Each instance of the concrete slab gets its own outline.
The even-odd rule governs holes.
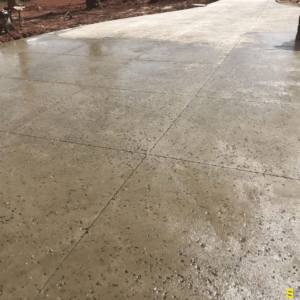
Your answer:
[[[287,32],[289,33],[283,32],[250,32],[246,34],[245,34],[240,43],[239,46],[244,48],[245,51],[247,46],[248,50],[249,48],[249,52],[251,52],[256,49],[259,49],[262,53],[263,54],[264,53],[263,49],[272,50],[284,50],[281,46],[287,43],[294,43],[295,45],[295,32]],[[293,54],[297,55],[299,54],[295,53]]]
[[[60,102],[64,102],[71,96],[81,89],[80,86],[59,84],[55,83],[31,81],[7,78],[0,78],[1,93],[0,100],[0,131],[10,131],[24,124],[36,116]]]
[[[141,151],[146,152],[150,150],[190,101],[190,97],[170,94],[164,94],[118,90],[95,88],[86,88],[80,92],[76,93],[72,99],[57,105],[53,108],[19,128],[15,132],[27,135],[93,145],[135,151]]]
[[[218,47],[200,44],[180,44],[173,42],[168,43],[164,43],[147,52],[139,57],[140,60],[157,61],[164,62],[162,61],[181,63],[192,63],[215,64],[221,64],[228,54],[229,54],[230,50]]]
[[[4,299],[143,299],[250,299],[284,299],[287,289],[299,286],[299,249],[298,245],[299,185],[299,53],[294,41],[300,12],[298,8],[287,8],[271,0],[221,0],[205,7],[113,21],[60,31],[0,46],[0,223],[2,235],[0,239],[0,296]]]
[[[109,57],[125,59],[134,59],[153,48],[157,47],[160,42],[158,41],[147,39],[140,39],[136,40],[128,39],[105,38],[98,40],[84,39],[84,45],[80,47],[66,53],[70,55],[89,56],[94,56]]]
[[[246,0],[242,0],[238,2],[231,0],[224,0],[227,2],[214,3],[203,8],[197,8],[158,15],[154,16],[144,16],[122,20],[118,20],[80,28],[75,30],[69,30],[64,32],[58,33],[58,36],[69,39],[88,38],[117,37],[138,39],[136,38],[152,38],[166,41],[175,39],[180,43],[193,42],[193,40],[184,37],[189,33],[194,35],[194,42],[198,34],[198,42],[201,41],[201,37],[206,31],[204,30],[200,31],[192,28],[190,25],[205,22],[215,24],[221,28],[220,24],[223,20],[231,34],[236,37],[240,36],[234,32],[242,27],[244,33],[251,27],[263,10],[265,10],[270,0],[261,0],[253,2]],[[210,39],[208,34],[202,38],[202,42],[217,42],[214,38]],[[232,21],[239,22],[239,27],[231,23]],[[182,39],[177,38],[176,35],[181,35]],[[213,33],[216,28],[212,31],[210,26],[210,33]],[[229,39],[224,36],[225,42]],[[245,21],[250,23],[245,25]],[[221,34],[217,37],[222,38]]]
[[[42,62],[36,66],[26,69],[26,73],[21,71],[13,73],[10,77],[14,78],[36,80],[63,83],[68,83],[80,85],[85,85],[98,86],[102,79],[110,73],[128,62],[127,60],[124,60],[112,58],[96,57],[98,56],[89,57],[65,55],[59,55],[54,58]]]
[[[0,238],[1,284],[1,298],[6,299],[33,299],[39,289],[47,280],[85,232],[86,228],[90,226],[120,186],[142,159],[140,155],[72,144],[62,143],[26,137],[10,135],[1,140],[0,153],[1,211],[0,225],[2,234]]]
[[[263,32],[289,32],[293,30],[290,26],[291,22],[291,17],[295,13],[300,13],[300,9],[296,7],[292,7],[283,5],[280,5],[274,1],[269,3],[269,6],[265,11],[262,16],[252,27],[252,31]],[[274,16],[281,16],[278,18],[274,18]]]
[[[71,41],[63,39],[57,38],[53,35],[43,35],[20,40],[21,41],[7,43],[1,46],[0,50],[0,54],[5,55],[12,53],[26,52],[35,53],[61,54],[67,52],[84,45],[84,42],[80,40],[71,40]]]
[[[10,76],[9,75],[13,76],[18,73],[20,77],[22,75],[25,77],[27,74],[26,70],[29,68],[32,68],[44,61],[50,61],[56,57],[50,54],[23,52],[21,53],[12,51],[12,53],[0,53],[0,77]]]
[[[299,250],[297,239],[299,224],[296,219],[300,212],[298,204],[299,192],[299,182],[222,168],[210,167],[198,164],[165,159],[148,157],[126,184],[95,225],[71,254],[43,291],[39,299],[64,299],[66,294],[69,298],[122,299],[234,299],[236,294],[245,299],[263,298],[281,299],[287,286],[293,286],[299,278],[294,266],[298,264]]]
[[[245,70],[245,74],[247,72],[249,67],[256,66],[271,68],[282,68],[282,66],[286,67],[290,69],[294,66],[299,67],[300,63],[298,58],[300,57],[300,53],[293,51],[283,51],[282,43],[277,43],[271,46],[270,42],[267,48],[262,49],[260,46],[256,45],[253,47],[247,43],[248,44],[241,43],[233,49],[230,53],[226,58],[223,65],[227,67],[230,65],[234,68],[242,66]],[[272,80],[277,74],[273,75],[273,78],[267,74],[269,80]],[[282,72],[278,72],[277,77],[282,76]],[[249,77],[255,77],[249,71]],[[295,37],[294,42],[295,44]]]
[[[6,132],[0,132],[0,139],[4,137],[6,134]]]
[[[171,41],[179,43],[200,43],[214,45],[220,48],[232,49],[233,48],[237,45],[240,39],[240,35],[244,33],[243,31],[239,34],[235,35],[228,31],[227,33],[222,32],[217,32],[205,33],[205,32],[200,35],[199,32],[191,32],[187,30],[187,31],[182,32],[172,36]]]
[[[135,60],[111,73],[101,81],[100,86],[112,87],[112,88],[166,93],[170,93],[186,95],[195,95],[201,89],[208,79],[214,72],[218,68],[218,64],[200,64],[196,63],[184,64],[179,64],[171,62],[147,61]]]
[[[296,178],[300,176],[298,165],[299,159],[299,146],[297,125],[300,115],[300,106],[284,105],[270,105],[265,103],[247,102],[230,100],[201,98],[196,97],[156,146],[151,153],[157,155],[189,160],[210,164],[217,165],[263,173]]]
[[[287,51],[283,50],[278,51],[274,50],[265,50],[245,49],[241,46],[232,51],[228,57],[205,86],[198,94],[198,96],[217,98],[232,99],[261,102],[269,102],[294,103],[299,104],[299,91],[298,76],[300,52]]]

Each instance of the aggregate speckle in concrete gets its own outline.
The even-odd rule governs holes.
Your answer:
[[[298,122],[300,115],[300,107],[296,105],[286,105],[250,102],[246,101],[240,96],[239,100],[230,100],[210,98],[194,98],[188,107],[177,120],[172,127],[158,143],[153,150],[152,154],[194,161],[221,166],[248,170],[263,173],[295,178],[299,178],[300,174],[299,164],[300,154],[298,150],[299,138]]]
[[[7,51],[4,54],[1,50],[0,55],[0,77],[9,76],[16,76],[17,73],[20,76],[24,76],[24,80],[28,74],[28,68],[32,68],[44,61],[50,61],[56,57],[52,54],[42,53],[20,52],[15,52],[14,49],[11,52]]]
[[[187,95],[195,95],[201,89],[208,79],[214,72],[218,68],[219,64],[206,64],[192,63],[180,64],[172,62],[156,61],[146,61],[136,60],[110,73],[107,77],[103,79],[100,85],[113,88],[134,90],[143,91],[155,91],[163,93],[171,93]]]
[[[300,66],[300,52],[296,52],[280,50],[276,48],[270,49],[244,49],[244,47],[236,47],[231,53],[202,90],[198,94],[199,96],[210,97],[215,97],[227,99],[241,99],[259,102],[282,102],[299,104],[299,82],[298,84],[299,75],[298,71]]]
[[[96,56],[90,57],[67,55],[58,55],[50,60],[46,60],[31,68],[26,69],[26,72],[16,72],[10,77],[22,79],[37,80],[52,82],[82,85],[99,86],[105,76],[116,69],[121,67],[121,66],[129,61],[122,59],[98,57]]]
[[[0,139],[6,135],[6,133],[4,132],[0,132]]]
[[[273,0],[221,0],[205,7],[119,20],[79,27],[0,45],[0,298],[24,300],[46,299],[61,300],[79,299],[96,300],[128,299],[233,300],[285,300],[287,289],[300,287],[299,218],[300,189],[299,184],[299,122],[300,116],[299,61],[300,45],[294,42],[299,16],[299,8],[280,5]]]
[[[73,85],[68,85],[46,82],[40,82],[7,78],[0,78],[1,91],[0,104],[1,107],[0,112],[0,131],[10,131],[24,124],[36,116],[59,103],[67,101],[67,99],[82,89],[81,87]]]
[[[158,41],[147,39],[139,39],[113,38],[105,38],[98,40],[84,40],[84,45],[66,53],[70,55],[87,56],[95,56],[119,58],[128,59],[133,59],[138,57],[144,53],[158,46],[160,42]]]
[[[231,299],[242,299],[282,299],[287,285],[295,285],[299,279],[298,261],[299,256],[298,237],[299,224],[296,219],[299,214],[299,182],[227,169],[159,158],[147,158],[118,194],[116,198],[103,214],[101,218],[72,253],[42,293],[41,299],[64,299],[65,294],[70,299],[86,298],[95,299]]]
[[[0,218],[1,235],[0,240],[0,258],[2,295],[3,299],[32,299],[40,288],[55,270],[97,217],[120,186],[142,159],[141,155],[116,151],[110,151],[98,148],[38,139],[29,137],[10,135],[1,139],[0,154],[0,178],[1,186],[0,197],[1,201]]]
[[[168,43],[166,42],[145,53],[139,57],[141,60],[158,61],[162,62],[164,61],[168,61],[180,63],[192,63],[215,64],[219,64],[223,62],[223,61],[229,53],[231,49],[224,49],[202,44],[192,44],[194,43],[183,44],[172,42]]]
[[[179,114],[186,106],[190,100],[190,97],[180,95],[130,91],[126,90],[122,90],[88,87],[75,94],[69,101],[65,101],[58,104],[52,109],[42,114],[16,130],[16,132],[28,135],[87,144],[106,147],[147,152],[151,149],[169,127]]]
[[[54,35],[48,34],[44,34],[46,35],[36,36],[32,37],[18,41],[7,43],[1,46],[0,50],[0,54],[5,55],[6,59],[8,54],[13,54],[26,52],[28,56],[28,52],[36,54],[32,55],[39,57],[36,53],[51,54],[62,54],[82,46],[85,45],[85,42],[80,40],[71,40],[73,41],[58,38]]]

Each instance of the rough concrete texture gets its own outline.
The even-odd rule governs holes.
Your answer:
[[[0,45],[0,229],[0,299],[51,299],[55,300],[84,299],[92,300],[135,299],[225,300],[238,299],[285,299],[287,289],[300,287],[299,217],[300,213],[299,128],[300,106],[299,70],[300,52],[296,51],[295,38],[300,11],[297,7],[283,6],[272,0],[222,0],[203,8],[119,20],[72,29]]]

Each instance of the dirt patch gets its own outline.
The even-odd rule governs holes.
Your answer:
[[[101,1],[101,9],[96,9],[86,10],[85,1],[72,1],[67,5],[61,6],[61,1],[52,0],[47,2],[52,4],[52,6],[44,6],[39,11],[31,4],[27,5],[25,11],[22,12],[23,22],[23,29],[21,32],[18,19],[14,22],[15,26],[20,32],[19,33],[13,32],[9,34],[4,34],[0,35],[0,44],[6,42],[32,36],[64,29],[76,27],[82,25],[97,23],[112,20],[152,14],[161,13],[179,10],[194,8],[193,4],[210,4],[219,0],[152,0],[148,1],[140,0],[121,0]],[[15,11],[12,18],[17,18],[17,14]]]
[[[300,7],[300,4],[297,2],[300,2],[300,0],[277,0],[275,1],[281,4],[290,5],[292,5]]]

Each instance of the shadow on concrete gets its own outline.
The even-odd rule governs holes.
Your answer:
[[[275,48],[277,48],[287,50],[296,51],[300,51],[300,40],[291,40],[291,41],[283,43],[283,44],[279,46],[275,46]]]

